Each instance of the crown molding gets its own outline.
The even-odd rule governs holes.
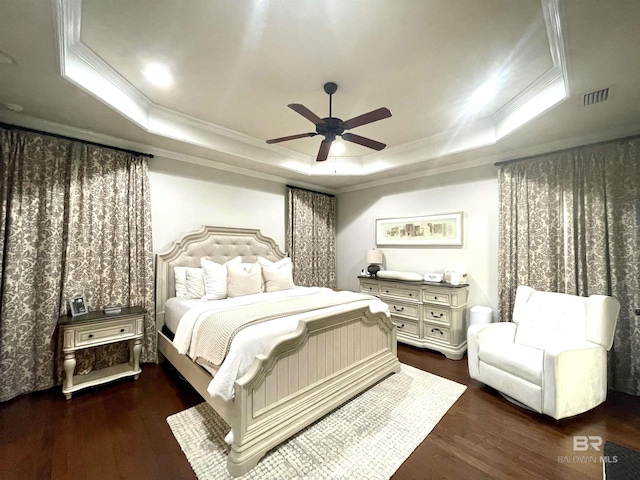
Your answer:
[[[62,76],[86,91],[148,132],[266,165],[271,165],[308,176],[338,174],[330,168],[317,166],[313,157],[295,152],[282,146],[268,145],[263,141],[155,104],[97,55],[81,41],[82,0],[54,0],[53,5],[58,47],[59,67]],[[569,96],[562,15],[562,0],[541,0],[542,9],[553,67],[491,116],[459,129],[446,131],[412,142],[360,157],[350,157],[347,168],[340,168],[340,175],[369,175],[493,144],[548,109],[562,101]]]
[[[0,121],[6,123],[78,139],[130,150],[153,154],[156,157],[165,158],[245,176],[280,184],[294,183],[302,187],[327,193],[335,194],[335,190],[316,184],[270,174],[259,172],[230,164],[170,150],[163,149],[146,144],[131,141],[84,129],[23,114],[0,110]],[[153,162],[152,158],[149,162]]]
[[[535,156],[567,149],[575,148],[596,143],[611,141],[630,136],[637,135],[640,131],[640,124],[630,126],[616,127],[604,132],[592,133],[511,151],[498,154],[481,156],[458,164],[447,164],[436,166],[426,169],[422,172],[415,172],[363,183],[349,187],[339,188],[334,191],[336,195],[408,181],[461,170],[493,164],[499,162]]]

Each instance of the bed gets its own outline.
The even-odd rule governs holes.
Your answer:
[[[262,235],[259,230],[205,226],[198,231],[189,233],[173,243],[167,251],[156,255],[156,315],[159,357],[170,362],[231,428],[231,441],[227,464],[228,471],[234,476],[241,476],[253,468],[265,453],[302,429],[400,368],[397,356],[396,332],[387,310],[372,308],[359,302],[311,311],[296,317],[294,330],[271,339],[253,359],[248,370],[233,382],[233,397],[227,400],[209,394],[208,389],[218,374],[200,365],[178,351],[165,327],[165,306],[170,298],[175,297],[175,267],[199,267],[202,256],[221,264],[240,256],[243,262],[256,262],[258,256],[275,263],[286,257],[273,240]]]

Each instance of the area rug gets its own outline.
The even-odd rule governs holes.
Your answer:
[[[605,442],[603,463],[604,467],[604,478],[607,480],[638,480],[640,477],[640,452],[628,448],[608,441]]]
[[[465,386],[403,364],[400,372],[390,376],[308,427],[266,454],[254,469],[241,478],[248,479],[388,479],[424,439],[466,389]],[[170,427],[199,480],[232,479],[226,468],[226,459],[229,449],[223,440],[229,429],[224,422],[207,403],[203,403],[167,418]]]

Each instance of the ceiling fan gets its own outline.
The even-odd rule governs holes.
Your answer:
[[[391,117],[392,115],[389,109],[383,107],[345,121],[332,116],[332,96],[337,90],[337,83],[329,82],[324,85],[324,90],[329,96],[329,116],[325,118],[319,117],[302,104],[289,104],[288,107],[295,111],[316,125],[316,131],[268,140],[267,143],[271,144],[319,135],[323,135],[325,137],[321,144],[316,160],[323,161],[327,159],[331,145],[337,136],[341,136],[343,140],[361,145],[379,151],[387,147],[383,143],[345,131],[363,125],[387,118]]]

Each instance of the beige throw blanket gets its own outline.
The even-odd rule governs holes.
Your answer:
[[[193,351],[193,360],[202,361],[219,367],[229,351],[232,340],[238,332],[247,327],[255,324],[319,309],[366,300],[373,300],[372,296],[346,291],[338,292],[322,293],[316,295],[290,298],[262,304],[255,304],[213,313],[204,319],[194,332],[192,342],[195,347]]]

